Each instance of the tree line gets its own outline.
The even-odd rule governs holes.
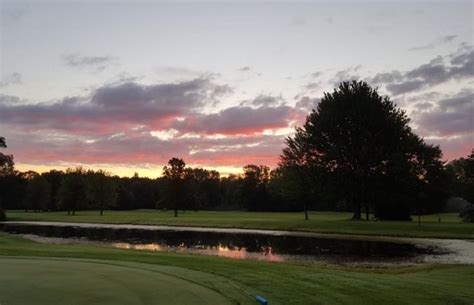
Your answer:
[[[369,218],[372,214],[378,219],[410,220],[410,215],[419,215],[443,211],[447,199],[451,196],[461,197],[472,203],[474,199],[474,151],[468,156],[444,164],[440,147],[428,144],[409,127],[409,117],[387,97],[383,97],[366,83],[353,81],[343,83],[331,93],[326,93],[317,106],[307,117],[304,125],[297,128],[294,136],[288,137],[277,168],[270,170],[268,166],[249,164],[243,168],[243,174],[221,177],[217,171],[187,167],[183,159],[173,157],[163,169],[163,176],[155,179],[136,176],[129,178],[114,176],[102,170],[94,171],[81,168],[69,169],[65,172],[53,170],[41,174],[30,171],[21,173],[14,169],[13,156],[0,153],[0,207],[8,209],[23,209],[29,211],[51,211],[62,210],[74,215],[77,210],[96,209],[102,214],[105,209],[152,209],[173,210],[176,217],[181,210],[304,211],[308,220],[308,210],[352,211],[354,219]],[[5,139],[0,137],[0,147],[6,148]]]

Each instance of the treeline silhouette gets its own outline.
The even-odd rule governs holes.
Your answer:
[[[372,214],[378,219],[410,220],[410,216],[442,212],[449,196],[458,196],[474,203],[474,151],[468,157],[455,160],[446,165],[442,159],[440,147],[428,144],[409,127],[409,117],[386,97],[382,97],[366,83],[353,81],[343,83],[331,93],[326,93],[319,104],[308,116],[304,125],[296,129],[295,135],[287,138],[278,167],[272,171],[268,166],[251,164],[243,167],[243,174],[223,177],[216,171],[186,167],[184,160],[173,157],[163,169],[163,176],[156,179],[135,176],[131,178],[113,176],[102,170],[94,171],[77,168],[63,172],[54,170],[40,174],[30,171],[22,173],[14,169],[13,156],[0,154],[0,207],[8,209],[23,209],[27,211],[51,211],[62,210],[73,215],[79,210],[96,209],[102,214],[105,209],[152,209],[173,210],[176,217],[181,210],[304,211],[308,220],[308,210],[352,211],[354,219],[361,219],[364,213],[367,221]],[[6,148],[5,139],[0,137],[0,147]],[[474,213],[471,205],[467,212],[468,218]]]

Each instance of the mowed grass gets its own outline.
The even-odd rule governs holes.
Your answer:
[[[197,305],[199,300],[209,298],[207,304],[255,304],[254,295],[259,294],[268,298],[270,304],[302,304],[352,304],[389,304],[471,304],[474,300],[474,266],[462,265],[440,265],[397,268],[371,269],[341,267],[326,265],[296,265],[247,260],[233,260],[224,258],[184,254],[115,249],[107,247],[76,245],[40,244],[15,236],[0,233],[0,304],[46,304],[48,300],[53,304],[169,304],[182,293],[186,295],[195,293]]]
[[[115,304],[143,304],[194,305],[219,304],[226,305],[235,304],[232,300],[227,298],[222,294],[187,279],[197,277],[194,271],[170,267],[164,268],[127,262],[110,262],[86,261],[34,258],[10,258],[0,257],[0,304],[33,304],[37,305],[66,304],[110,305]],[[181,274],[185,273],[185,278],[181,278],[175,274]]]
[[[412,237],[453,238],[474,239],[474,224],[463,223],[456,213],[450,213],[421,216],[421,226],[415,220],[411,222],[393,221],[352,221],[350,213],[310,211],[309,220],[305,221],[302,213],[273,213],[251,212],[226,212],[204,211],[195,212],[191,211],[180,212],[178,217],[174,217],[172,211],[142,210],[135,210],[131,211],[106,211],[102,217],[97,211],[78,211],[75,216],[68,215],[64,212],[46,212],[40,213],[17,211],[8,211],[8,220],[27,221],[82,222],[95,223],[168,225],[173,226],[189,226],[237,228],[265,229],[350,234],[392,236]],[[439,216],[442,222],[437,222]]]

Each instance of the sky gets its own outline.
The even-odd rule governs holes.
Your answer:
[[[221,174],[237,173],[245,164],[262,164],[275,167],[287,136],[291,135],[320,100],[324,92],[331,92],[343,80],[362,80],[377,88],[380,94],[387,95],[409,115],[412,129],[429,143],[440,145],[446,160],[467,156],[474,146],[474,32],[474,2],[436,1],[326,1],[289,2],[223,1],[198,2],[194,1],[42,1],[0,0],[0,135],[6,138],[8,147],[3,153],[14,154],[16,169],[42,171],[79,166],[94,169],[101,168],[120,176],[160,176],[163,165],[172,157],[183,158],[188,165],[220,170]]]

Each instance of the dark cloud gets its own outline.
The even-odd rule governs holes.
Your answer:
[[[427,63],[406,72],[394,71],[387,73],[378,74],[375,76],[376,80],[380,83],[386,82],[386,87],[389,92],[394,95],[404,94],[410,92],[446,82],[455,79],[465,79],[474,77],[474,50],[467,50],[455,56],[446,56],[451,57],[450,64],[446,64],[443,58],[439,56]]]
[[[132,82],[100,87],[89,97],[68,97],[51,104],[40,103],[32,104],[22,104],[14,105],[0,101],[0,120],[2,124],[7,124],[26,129],[36,129],[57,130],[77,134],[107,134],[144,125],[151,129],[158,129],[168,124],[178,116],[189,114],[208,103],[212,103],[220,95],[228,91],[226,85],[218,85],[208,79],[197,79],[185,82],[151,85],[143,85]]]
[[[401,72],[399,71],[393,70],[395,71],[381,73],[377,73],[371,80],[371,82],[379,84],[380,83],[392,83],[397,82],[403,80],[403,76]]]
[[[474,107],[474,91],[467,89],[452,97],[442,99],[437,102],[435,107],[427,111],[416,113],[414,113],[414,120],[418,127],[419,132],[425,136],[450,137],[474,133],[474,123],[473,119]]]
[[[420,89],[425,85],[425,82],[424,82],[420,80],[412,80],[410,81],[406,81],[401,83],[389,84],[386,86],[387,90],[393,94],[393,95],[397,95],[408,92]]]
[[[252,100],[248,100],[244,101],[239,105],[243,106],[245,105],[258,106],[262,106],[269,107],[281,105],[285,104],[285,102],[281,96],[276,97],[276,96],[265,95],[261,94],[256,97]]]
[[[259,133],[267,129],[283,128],[288,127],[290,121],[299,120],[301,116],[295,109],[284,105],[274,107],[263,106],[256,108],[245,106],[238,106],[225,109],[217,113],[205,114],[197,114],[181,122],[175,124],[174,128],[183,132],[194,132],[208,134],[252,134]]]
[[[21,84],[22,82],[22,75],[19,73],[16,72],[3,76],[0,82],[0,88],[15,84]]]
[[[320,101],[322,99],[318,98],[311,98],[308,96],[298,96],[295,98],[299,99],[296,103],[295,108],[297,109],[308,113],[314,109],[316,109],[317,105]]]

